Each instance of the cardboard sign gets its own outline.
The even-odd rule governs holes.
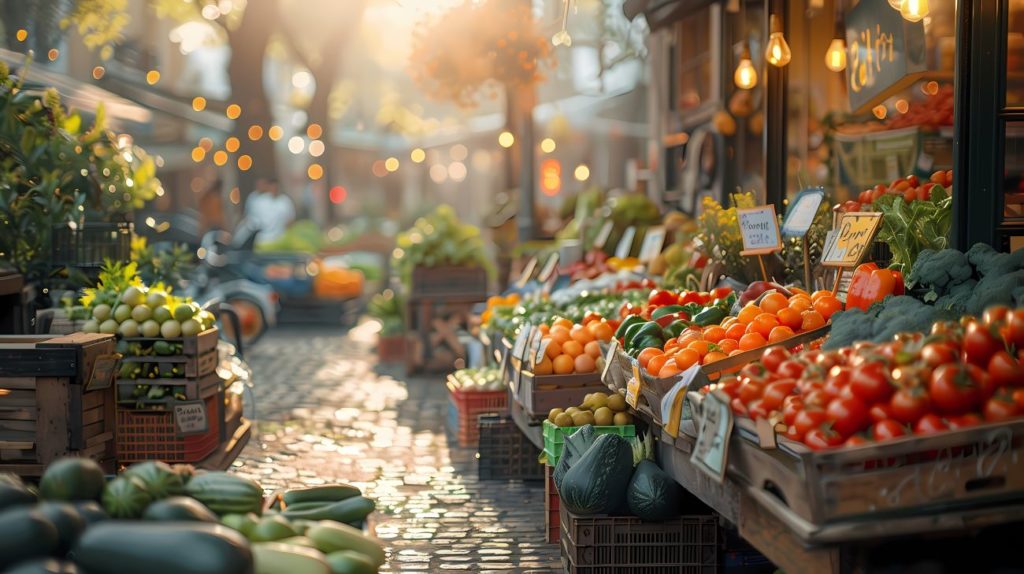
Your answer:
[[[176,432],[178,436],[185,436],[206,433],[209,427],[205,401],[198,400],[196,401],[178,401],[173,404],[173,413]]]
[[[606,220],[595,239],[593,247],[597,249],[603,250],[607,242],[614,227],[613,221]]]
[[[549,280],[556,269],[559,261],[559,253],[555,252],[550,255],[537,277],[539,281],[543,283]]]
[[[119,362],[122,357],[121,353],[112,353],[114,354],[103,355],[96,358],[91,372],[84,389],[85,392],[109,388],[113,383],[118,367]]]
[[[639,399],[643,380],[639,370],[639,366],[635,362],[632,366],[633,376],[627,384],[625,400],[628,405],[635,409],[637,406]]]
[[[619,344],[617,339],[613,338],[604,357],[604,365],[602,370],[601,381],[607,384],[608,375],[612,366],[615,362],[616,354]]]
[[[634,226],[630,226],[624,231],[623,235],[618,244],[615,251],[615,257],[622,259],[628,257],[632,249],[632,244],[636,233],[636,229]]]
[[[911,22],[903,18],[899,11],[891,8],[889,0],[861,0],[856,6],[849,10],[845,18],[848,53],[848,64],[846,70],[847,89],[851,110],[857,114],[868,107],[879,103],[897,90],[915,81],[927,68],[926,56],[927,51],[924,21]]]
[[[529,259],[515,285],[522,290],[532,277],[538,263],[537,257],[534,256]]]
[[[691,458],[691,462],[719,483],[723,482],[727,465],[728,447],[733,424],[732,412],[729,405],[728,398],[722,399],[717,391],[705,395],[701,408],[701,417],[697,438]]]
[[[664,430],[672,437],[678,437],[680,424],[683,418],[683,405],[686,394],[692,381],[701,371],[701,364],[695,364],[679,375],[679,379],[662,399],[661,403],[662,423]]]
[[[824,188],[818,187],[801,190],[789,205],[785,215],[781,230],[782,236],[787,239],[792,238],[802,237],[806,234],[813,222],[824,197]]]
[[[666,229],[662,226],[648,228],[643,240],[638,258],[643,263],[647,263],[652,261],[661,253],[666,235]]]
[[[848,268],[856,267],[862,261],[877,233],[881,222],[882,213],[851,212],[842,214],[835,229],[827,234],[821,262],[824,266]]]
[[[769,253],[782,249],[782,244],[774,205],[765,205],[753,208],[737,209],[738,222],[742,236],[744,249],[740,255],[756,255]]]

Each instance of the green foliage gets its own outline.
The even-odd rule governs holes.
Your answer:
[[[899,269],[908,274],[922,250],[928,249],[938,251],[948,247],[952,216],[952,197],[942,186],[934,186],[931,191],[930,201],[912,201],[909,206],[899,194],[885,194],[874,202],[874,206],[883,213],[883,217],[877,240],[888,244],[893,255],[891,267]]]
[[[820,204],[811,226],[806,234],[809,250],[809,264],[812,269],[820,260],[826,236],[831,227],[831,204],[826,197]],[[783,248],[781,254],[786,274],[786,284],[804,284],[803,243],[800,238],[783,239]],[[779,219],[780,230],[784,216],[780,214]]]
[[[392,336],[404,332],[404,305],[400,296],[390,289],[388,289],[373,296],[367,305],[367,312],[382,323],[381,336]]]
[[[137,264],[139,276],[144,283],[149,285],[160,283],[177,286],[182,284],[184,278],[194,267],[193,253],[185,244],[175,244],[168,250],[158,251],[148,244],[144,237],[133,237],[131,247],[131,259]]]
[[[452,208],[447,205],[440,205],[431,213],[416,220],[412,228],[399,234],[396,239],[397,246],[393,254],[393,266],[398,270],[403,281],[407,286],[411,284],[412,271],[416,267],[461,266],[484,267],[492,277],[496,271],[486,252],[479,228],[460,222]]]
[[[740,281],[749,281],[754,275],[750,270],[749,261],[739,254],[744,249],[736,209],[755,207],[755,200],[753,192],[731,194],[732,205],[726,208],[709,196],[703,199],[703,209],[698,221],[698,237],[712,258],[723,263],[728,275]]]
[[[127,264],[116,261],[106,260],[99,274],[96,287],[84,289],[83,294],[79,301],[81,305],[89,309],[97,305],[104,304],[112,306],[116,305],[122,292],[130,286],[140,287],[143,283],[138,275],[138,265],[134,261]]]
[[[107,61],[113,54],[113,46],[123,40],[123,31],[130,22],[130,17],[127,12],[128,0],[76,0],[70,14],[60,22],[61,28],[73,27],[81,37],[85,46],[91,50],[100,49],[100,58]]]

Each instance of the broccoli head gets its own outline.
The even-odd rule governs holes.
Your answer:
[[[872,336],[873,317],[870,312],[866,312],[858,308],[848,310],[836,313],[831,318],[831,327],[829,336],[821,348],[828,350],[849,346],[856,342],[870,340]]]
[[[967,313],[967,308],[979,281],[970,278],[968,281],[955,286],[945,295],[936,300],[934,304],[937,309],[948,311],[957,315],[962,315]]]
[[[966,281],[972,277],[973,271],[966,254],[954,249],[944,249],[940,251],[926,250],[921,251],[912,268],[909,279],[912,284],[919,285],[930,289],[940,296],[947,294],[950,288]]]
[[[967,305],[967,313],[978,316],[989,306],[1000,304],[1011,306],[1019,305],[1024,299],[1024,270],[1018,270],[1010,273],[985,276],[977,285]]]
[[[967,253],[968,259],[982,278],[992,275],[1006,275],[1024,268],[1024,249],[1019,249],[1012,253],[1004,253],[998,252],[986,244],[979,243],[973,246]]]

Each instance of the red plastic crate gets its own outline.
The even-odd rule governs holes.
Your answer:
[[[215,393],[205,399],[207,412],[208,430],[202,434],[187,436],[177,436],[173,412],[124,409],[119,408],[117,412],[117,458],[119,463],[128,463],[155,460],[171,463],[196,463],[210,455],[220,445],[221,435],[221,422],[223,418],[223,393]]]
[[[464,391],[459,388],[449,388],[451,404],[454,408],[455,416],[449,418],[452,430],[458,440],[459,446],[466,447],[478,445],[479,436],[478,417],[483,414],[494,413],[503,414],[507,412],[507,391]]]
[[[545,540],[549,543],[558,543],[560,539],[560,499],[557,490],[553,481],[553,467],[545,465]]]

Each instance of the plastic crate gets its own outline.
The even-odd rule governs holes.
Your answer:
[[[548,463],[552,467],[556,466],[563,451],[565,438],[575,432],[581,427],[559,427],[547,420],[543,420],[544,449]],[[619,426],[594,426],[593,428],[597,434],[616,434],[625,438],[631,438],[636,436],[635,425],[621,425]]]
[[[119,408],[117,414],[117,459],[120,464],[152,460],[156,460],[171,463],[196,463],[210,455],[219,445],[222,439],[222,423],[224,416],[224,406],[223,393],[217,393],[205,398],[208,427],[207,431],[201,434],[186,436],[179,436],[175,425],[174,412],[126,409]]]
[[[553,468],[545,465],[545,541],[549,543],[558,543],[560,538],[560,499],[553,480]]]
[[[544,480],[544,467],[538,460],[541,451],[535,446],[521,433],[512,420],[506,416],[494,414],[479,415],[478,464],[478,473],[480,480]]]
[[[645,522],[635,517],[598,515],[592,516],[577,516],[562,506],[560,512],[562,556],[567,572],[583,574],[616,574],[622,572],[634,572],[646,574],[715,574],[718,570],[718,518],[714,515],[689,515],[662,522]]]
[[[478,417],[483,414],[500,413],[506,413],[508,406],[506,390],[492,391],[465,391],[449,386],[450,406],[448,419],[450,428],[455,435],[460,446],[464,447],[475,446],[479,438]]]
[[[110,223],[102,222],[88,222],[78,226],[58,225],[52,229],[51,260],[55,267],[73,267],[81,269],[99,269],[106,260],[128,262],[131,258],[131,240],[133,227],[131,223],[125,222]]]

